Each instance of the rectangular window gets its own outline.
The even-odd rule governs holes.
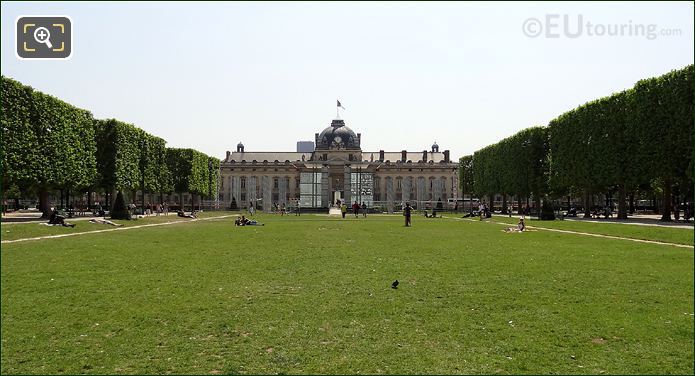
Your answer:
[[[273,185],[274,189],[278,189],[279,187],[279,182],[278,178],[274,178]]]

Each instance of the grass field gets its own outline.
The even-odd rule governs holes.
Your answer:
[[[102,230],[114,229],[115,227],[109,225],[89,223],[89,220],[81,220],[67,219],[66,222],[76,224],[76,227],[50,226],[40,225],[34,222],[22,223],[2,223],[2,239],[3,241],[37,237],[71,234]],[[191,222],[189,218],[178,217],[175,212],[168,215],[151,216],[134,220],[113,220],[114,223],[121,224],[125,227],[129,227],[174,222]],[[232,213],[218,212],[199,212],[198,218],[206,218],[224,215],[232,215]]]
[[[694,231],[673,227],[666,227],[622,224],[609,222],[605,223],[588,222],[567,220],[563,221],[558,220],[552,221],[540,221],[536,219],[529,219],[526,224],[532,226],[598,234],[636,239],[649,240],[679,244],[690,245],[694,245]],[[518,218],[510,218],[503,216],[494,216],[493,221],[514,224],[518,222]]]
[[[505,234],[502,226],[484,222],[414,218],[414,228],[404,228],[400,216],[339,219],[304,214],[300,217],[259,216],[265,227],[234,227],[230,218],[6,244],[2,244],[2,323],[1,370],[3,374],[150,373],[242,374],[293,373],[434,373],[693,374],[694,308],[693,249],[543,231]],[[40,225],[2,225],[3,240],[42,235]],[[657,232],[642,236],[669,239],[692,239],[693,230],[680,230],[684,233]],[[51,231],[79,231],[83,224],[74,229],[46,228]],[[613,231],[633,226],[603,225]],[[395,278],[401,282],[398,289],[389,288]]]

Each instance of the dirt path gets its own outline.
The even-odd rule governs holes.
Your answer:
[[[182,220],[158,223],[123,227],[119,227],[100,230],[89,231],[65,234],[43,236],[30,238],[26,238],[11,240],[3,240],[0,244],[7,244],[27,241],[48,239],[82,235],[115,231],[123,231],[133,229],[149,227],[160,226],[182,223],[189,223],[193,222],[227,218],[235,215],[223,215],[225,216],[220,216],[187,220]]]

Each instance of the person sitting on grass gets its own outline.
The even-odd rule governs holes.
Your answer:
[[[572,206],[571,206],[567,213],[567,216],[577,217],[577,211],[576,207]]]
[[[265,225],[260,223],[256,220],[250,220],[242,216],[241,219],[242,226],[263,226]]]
[[[509,233],[510,232],[523,232],[525,229],[525,223],[523,218],[520,218],[519,223],[516,225],[518,226],[506,228],[504,231]]]
[[[607,218],[612,217],[612,212],[610,208],[611,207],[606,206],[604,209],[604,213],[603,214],[605,219],[609,219]]]
[[[66,227],[75,227],[75,224],[72,224],[65,222],[65,217],[59,214],[58,210],[54,210],[49,219],[48,224],[53,225],[60,225]]]

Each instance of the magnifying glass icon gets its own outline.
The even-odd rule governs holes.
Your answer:
[[[50,34],[49,30],[45,27],[38,27],[34,32],[34,39],[39,43],[45,43],[48,48],[52,48],[52,45],[49,39],[50,39]]]

